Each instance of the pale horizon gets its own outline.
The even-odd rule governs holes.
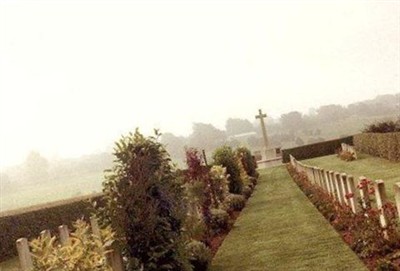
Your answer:
[[[293,2],[225,1],[103,1],[99,3],[91,1],[0,1],[0,154],[0,168],[22,162],[29,151],[36,150],[47,157],[75,157],[103,150],[122,135],[138,127],[147,135],[155,128],[178,135],[189,135],[193,122],[210,123],[223,130],[227,118],[245,118],[253,121],[259,107],[273,118],[291,111],[306,113],[309,109],[329,104],[347,105],[351,103],[374,98],[378,95],[400,93],[400,1],[324,1],[320,2],[304,1]]]

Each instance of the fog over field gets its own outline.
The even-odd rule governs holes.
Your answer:
[[[399,56],[400,48],[399,1],[356,1],[281,2],[237,1],[230,3],[223,1],[106,1],[96,4],[90,1],[1,1],[0,54],[1,165],[7,165],[22,162],[30,150],[36,150],[49,157],[70,157],[101,150],[121,134],[138,127],[147,133],[156,128],[187,136],[191,131],[192,122],[211,123],[222,129],[228,116],[252,119],[258,107],[275,117],[293,110],[305,112],[310,108],[325,104],[345,104],[399,91]]]
[[[5,187],[14,184],[25,182],[34,188],[40,182],[44,187],[67,180],[79,183],[79,176],[93,182],[82,189],[71,190],[69,196],[100,190],[102,170],[111,165],[112,143],[122,135],[138,127],[147,135],[155,128],[160,129],[175,161],[181,163],[183,147],[189,145],[200,147],[211,153],[214,143],[240,144],[229,137],[244,132],[254,132],[254,138],[246,142],[253,150],[258,148],[261,135],[254,117],[260,107],[268,116],[268,130],[272,146],[290,147],[356,133],[367,123],[380,119],[395,119],[400,113],[400,3],[395,1],[130,1],[0,1],[0,158],[2,199],[5,203]],[[198,132],[205,130],[214,135],[206,142],[201,141]],[[8,201],[10,208],[14,205],[17,200]]]

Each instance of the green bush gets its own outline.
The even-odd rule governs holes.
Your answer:
[[[252,188],[248,187],[250,186],[245,186],[244,188],[243,186],[242,193],[242,194],[245,198],[246,199],[250,198],[250,197],[252,193]]]
[[[226,204],[229,209],[236,211],[240,211],[244,208],[245,204],[245,199],[243,195],[231,194],[226,197]]]
[[[212,229],[214,233],[218,233],[227,230],[229,225],[229,215],[225,210],[219,209],[211,209],[211,229]]]
[[[400,131],[395,133],[366,133],[358,134],[354,136],[354,144],[356,149],[361,152],[369,154],[375,156],[387,159],[391,161],[400,161]]]
[[[182,184],[177,182],[177,178],[170,162],[170,158],[163,145],[158,142],[158,132],[155,137],[145,137],[136,130],[135,134],[131,133],[127,136],[123,136],[116,144],[114,154],[116,158],[112,170],[109,170],[103,185],[105,208],[98,208],[98,215],[103,225],[111,225],[116,234],[116,238],[121,243],[127,271],[141,269],[147,271],[154,270],[191,270],[182,234],[184,222],[187,211],[187,204],[184,197]]]
[[[257,168],[257,164],[249,149],[245,147],[240,147],[236,149],[236,153],[240,160],[248,176],[255,177],[257,177],[257,173],[256,168]]]
[[[203,243],[199,241],[190,241],[186,246],[186,250],[188,251],[189,255],[190,262],[193,268],[193,271],[205,271],[207,270],[212,258],[212,254],[210,249]]]
[[[383,121],[371,124],[364,128],[362,132],[365,133],[383,133],[400,132],[400,117],[399,120],[397,122],[391,121]]]
[[[240,169],[238,164],[237,159],[231,147],[227,146],[222,146],[214,151],[213,155],[214,165],[220,165],[226,168],[226,171],[229,176],[229,193],[240,194],[242,189],[243,183],[242,179],[240,177]]]
[[[94,195],[78,197],[66,200],[43,204],[32,207],[5,212],[0,215],[0,261],[4,261],[17,255],[15,241],[19,238],[24,237],[29,239],[37,237],[42,230],[47,229],[56,232],[59,226],[63,224],[71,227],[73,222],[82,217],[89,218],[92,210],[90,200],[96,200],[100,206],[101,203],[102,194],[94,194]]]
[[[301,160],[328,155],[335,154],[337,149],[341,148],[341,143],[345,143],[349,145],[353,145],[353,136],[348,137],[327,141],[302,146],[289,149],[282,150],[282,160],[284,164],[290,162],[290,155],[294,156],[297,160]]]

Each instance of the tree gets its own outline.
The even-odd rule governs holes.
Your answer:
[[[28,155],[24,163],[23,168],[25,180],[32,183],[38,183],[43,181],[47,181],[49,178],[49,174],[48,172],[49,168],[49,164],[47,160],[48,159],[46,159],[40,155],[40,153],[35,151],[31,151]]]
[[[299,129],[303,126],[303,118],[301,113],[297,111],[293,111],[286,114],[282,114],[280,119],[283,129],[287,130],[288,131],[295,131]]]
[[[193,131],[189,138],[189,146],[194,147],[200,149],[204,149],[207,151],[211,151],[223,144],[226,140],[226,136],[225,132],[220,130],[216,128],[211,124],[199,123],[193,123]]]
[[[245,119],[234,118],[230,118],[226,121],[226,125],[225,126],[227,135],[235,135],[254,131],[254,128],[252,124],[249,120]]]
[[[185,137],[181,136],[175,136],[174,134],[170,133],[163,133],[161,136],[161,142],[166,148],[166,149],[171,156],[172,159],[178,161],[183,161],[185,157],[185,145],[187,144],[187,140]]]
[[[127,260],[127,270],[141,270],[146,271],[167,270],[191,270],[187,254],[184,249],[183,226],[187,211],[187,204],[185,200],[182,184],[177,181],[177,177],[170,163],[170,158],[164,147],[158,140],[159,134],[154,137],[146,138],[137,131],[124,137],[116,143],[114,167],[110,170],[103,184],[103,198],[105,207],[99,209],[99,216],[103,225],[111,225],[115,232],[116,236],[123,246],[123,255]]]
[[[317,109],[318,117],[320,122],[324,122],[328,121],[331,122],[335,122],[344,118],[347,116],[347,110],[343,107],[344,106],[331,104],[332,105],[327,105],[319,107],[318,111]]]

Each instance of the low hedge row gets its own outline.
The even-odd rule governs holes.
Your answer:
[[[400,132],[394,132],[392,133],[366,133],[358,134],[354,136],[354,144],[357,150],[364,153],[383,158],[393,161],[400,161]]]
[[[290,160],[290,155],[294,156],[297,160],[301,160],[306,159],[322,156],[333,154],[335,154],[336,150],[341,147],[341,143],[345,143],[353,146],[353,136],[348,136],[350,137],[346,137],[317,143],[306,145],[301,146],[293,148],[287,149],[282,150],[282,159],[283,163],[288,163]]]
[[[57,227],[63,224],[67,225],[71,228],[71,223],[82,217],[87,218],[90,216],[91,210],[91,200],[99,201],[102,197],[102,193],[89,195],[66,200],[54,202],[49,204],[44,204],[22,209],[0,213],[0,261],[4,261],[17,255],[16,245],[15,244],[16,240],[23,237],[29,238],[36,238],[42,230],[49,229],[54,233],[58,232]]]

